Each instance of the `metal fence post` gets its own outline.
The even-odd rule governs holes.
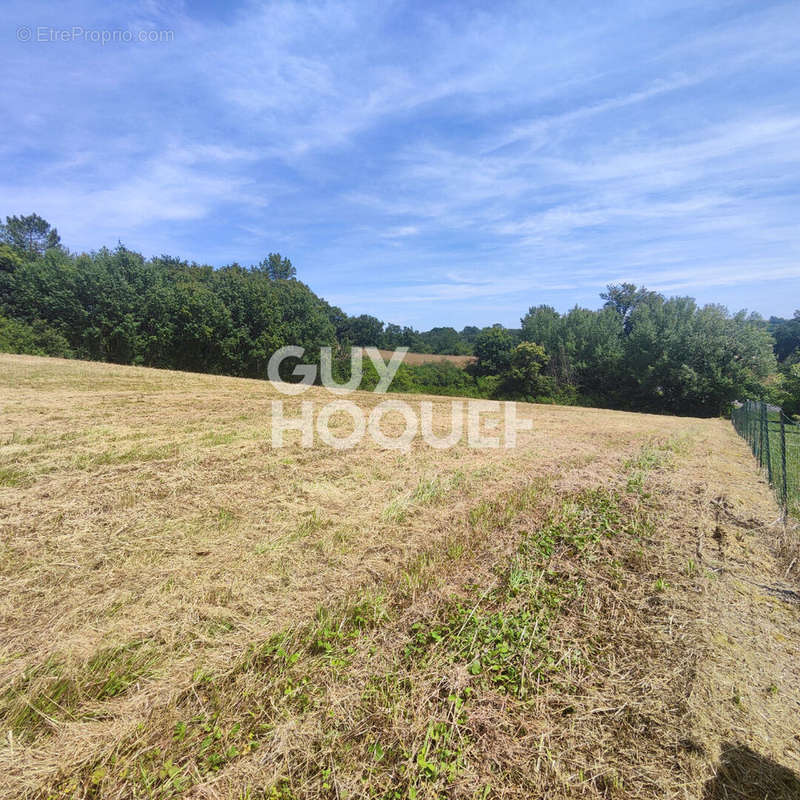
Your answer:
[[[784,417],[782,410],[779,412],[780,426],[781,460],[782,476],[782,505],[785,514],[788,507],[788,492],[787,477],[786,454],[786,443]]]
[[[768,480],[772,486],[773,478],[771,456],[771,442],[769,428],[768,408],[766,403],[762,403],[762,412],[765,441],[765,452]]]

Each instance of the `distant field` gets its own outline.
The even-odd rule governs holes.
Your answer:
[[[476,361],[476,357],[467,355],[463,356],[455,355],[430,354],[409,352],[404,356],[404,363],[412,366],[445,361],[453,364],[458,367],[463,368]],[[394,351],[388,350],[379,350],[385,361],[388,361]]]
[[[285,449],[271,446],[271,401],[282,398],[288,417],[309,399],[320,409],[332,397],[316,386],[300,397],[283,397],[267,382],[0,354],[0,796],[12,798],[351,798],[603,798],[724,797],[719,768],[732,741],[797,770],[800,764],[796,735],[800,628],[796,608],[758,588],[781,580],[787,565],[769,550],[777,508],[744,443],[727,422],[520,404],[517,414],[534,422],[514,449],[431,448],[417,439],[408,452],[382,449],[370,439],[354,450],[301,446],[295,433]],[[448,431],[450,398],[403,396],[413,406],[432,401],[435,431]],[[787,781],[771,785],[769,797],[798,798]],[[351,397],[367,411],[383,398],[358,392]],[[348,422],[334,418],[332,428],[346,434]],[[400,419],[385,418],[385,431],[397,430]]]

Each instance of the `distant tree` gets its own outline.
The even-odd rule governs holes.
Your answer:
[[[622,364],[625,355],[623,329],[618,313],[607,308],[596,311],[581,308],[576,306],[563,317],[563,344],[559,356],[559,372],[553,373],[565,384],[574,385],[577,391],[594,402],[616,404],[620,399]]]
[[[781,404],[786,414],[792,415],[796,415],[800,414],[800,362],[797,363],[787,364],[784,370],[782,370],[782,383],[781,387],[782,391]]]
[[[512,353],[503,389],[512,394],[519,394],[527,398],[533,398],[551,395],[555,386],[554,379],[543,374],[543,370],[549,361],[549,357],[543,347],[533,342],[523,341],[515,347]]]
[[[12,297],[14,282],[14,272],[23,265],[23,261],[19,254],[9,245],[4,243],[0,243],[0,314],[8,309],[8,305]]]
[[[633,407],[687,414],[716,415],[723,413],[733,400],[761,395],[764,391],[763,382],[775,368],[771,338],[758,319],[741,312],[731,316],[723,306],[709,305],[699,309],[691,297],[674,297],[640,305],[631,315],[631,331],[625,342],[625,366],[627,391]]]
[[[514,347],[514,341],[512,335],[501,326],[493,326],[483,330],[476,338],[474,344],[474,352],[478,360],[472,368],[474,374],[479,376],[492,375],[503,375],[509,368]]]
[[[347,314],[339,307],[331,305],[322,299],[321,302],[334,329],[337,340],[340,344],[342,342],[348,326],[349,318]]]
[[[71,357],[73,354],[65,337],[42,321],[38,321],[31,325],[20,321],[0,316],[0,352],[59,357]]]
[[[387,349],[394,349],[402,345],[402,327],[394,323],[390,323],[385,326],[383,334],[382,346]]]
[[[539,343],[549,352],[553,353],[562,337],[562,317],[553,307],[545,305],[531,307],[521,320],[521,334],[523,341],[530,341]]]
[[[480,328],[476,326],[466,326],[461,330],[460,335],[461,339],[470,345],[474,343],[475,339],[480,332]]]
[[[0,243],[0,272],[13,273],[24,263],[19,254],[7,243]]]
[[[471,349],[468,343],[463,340],[455,329],[451,327],[435,327],[419,335],[424,343],[424,352],[439,354],[465,355],[470,353]]]
[[[400,345],[404,347],[408,347],[411,352],[423,352],[425,344],[419,332],[412,327],[408,326],[403,326]]]
[[[548,306],[531,307],[516,331],[498,324],[485,329],[436,327],[426,332],[388,324],[368,314],[352,317],[318,297],[296,277],[290,261],[274,252],[250,270],[234,264],[217,269],[167,256],[147,259],[123,246],[76,255],[59,246],[57,232],[38,216],[7,218],[0,235],[0,349],[263,378],[269,358],[282,345],[297,344],[313,355],[322,346],[338,346],[340,357],[348,346],[405,346],[415,351],[440,353],[474,351],[476,363],[463,372],[453,365],[427,365],[403,369],[395,388],[472,396],[541,397],[644,410],[705,415],[723,413],[733,399],[779,396],[788,409],[799,409],[800,312],[790,320],[761,318],[741,312],[732,315],[722,306],[697,307],[692,298],[664,296],[629,284],[608,287],[603,308],[595,311],[577,307],[562,315]],[[775,335],[781,363],[777,377],[771,333]],[[334,366],[345,377],[350,358],[339,358]],[[378,380],[366,366],[365,381]]]
[[[783,319],[774,317],[770,318],[768,325],[768,329],[775,339],[775,353],[778,360],[783,362],[800,347],[800,310],[796,310],[792,319]]]
[[[296,278],[296,269],[288,258],[282,258],[279,253],[270,253],[267,257],[261,261],[258,268],[268,275],[271,280],[287,280]]]
[[[379,347],[383,342],[383,322],[379,319],[371,315],[363,314],[357,317],[349,317],[346,325],[344,329],[344,336],[350,345],[366,347],[369,346]]]
[[[5,224],[0,226],[0,241],[9,245],[26,258],[34,259],[44,254],[46,250],[60,247],[60,237],[56,229],[52,227],[45,219],[34,213],[26,216],[7,216]]]
[[[655,302],[661,297],[658,293],[648,290],[644,287],[640,288],[630,283],[607,285],[607,291],[600,294],[601,299],[606,301],[604,307],[615,311],[622,320],[624,331],[626,335],[630,332],[630,319],[632,314],[638,306],[646,302]]]

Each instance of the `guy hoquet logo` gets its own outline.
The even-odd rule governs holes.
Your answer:
[[[337,449],[350,449],[360,444],[367,436],[382,448],[408,450],[419,434],[427,445],[436,449],[447,449],[464,442],[471,448],[512,448],[516,446],[517,432],[532,429],[532,420],[517,418],[517,403],[482,400],[451,400],[450,405],[450,427],[446,435],[435,434],[433,405],[432,401],[420,401],[416,409],[412,403],[397,399],[388,399],[377,404],[367,414],[364,408],[347,399],[334,399],[320,406],[310,401],[301,401],[299,415],[286,416],[282,399],[272,401],[272,447],[284,447],[284,432],[299,431],[301,447],[309,448],[315,445],[315,434],[322,443]],[[319,376],[323,387],[337,396],[347,395],[357,390],[363,378],[363,352],[368,355],[380,379],[372,392],[383,395],[389,388],[409,349],[403,348],[395,349],[387,363],[376,348],[351,348],[351,375],[345,383],[337,383],[333,376],[332,348],[324,347],[320,349]],[[275,352],[268,363],[268,376],[278,391],[286,395],[301,395],[316,383],[318,368],[316,364],[297,364],[290,375],[300,380],[291,384],[281,378],[281,366],[289,359],[302,359],[306,350],[298,346],[286,346]],[[352,431],[345,435],[336,435],[331,429],[331,419],[338,414],[350,417]],[[389,436],[380,425],[389,413],[402,418],[402,432]]]

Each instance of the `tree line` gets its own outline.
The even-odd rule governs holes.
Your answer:
[[[719,304],[699,307],[691,297],[669,297],[629,284],[608,287],[603,307],[596,311],[576,307],[562,315],[549,306],[533,306],[522,319],[518,342],[507,332],[499,328],[481,335],[475,345],[479,358],[477,367],[500,375],[506,392],[525,397],[554,397],[564,402],[578,402],[592,405],[644,411],[700,415],[719,415],[736,399],[763,395],[775,367],[772,337],[760,317],[742,312],[731,314]]]
[[[57,230],[38,215],[8,217],[0,229],[0,350],[258,378],[265,378],[268,359],[280,346],[301,345],[311,356],[327,345],[336,352],[335,373],[347,378],[350,346],[407,347],[414,352],[476,356],[466,371],[446,362],[401,367],[392,390],[583,404],[646,411],[707,415],[723,414],[733,400],[754,397],[769,399],[796,413],[800,407],[800,311],[790,320],[735,313],[717,305],[698,306],[692,298],[665,296],[630,284],[607,287],[600,310],[576,307],[563,315],[547,305],[530,307],[517,330],[500,326],[437,327],[425,332],[384,322],[371,315],[351,316],[319,297],[299,279],[290,260],[274,252],[255,265],[214,268],[166,256],[147,258],[123,246],[76,254],[62,246]],[[377,377],[365,371],[364,389]]]

